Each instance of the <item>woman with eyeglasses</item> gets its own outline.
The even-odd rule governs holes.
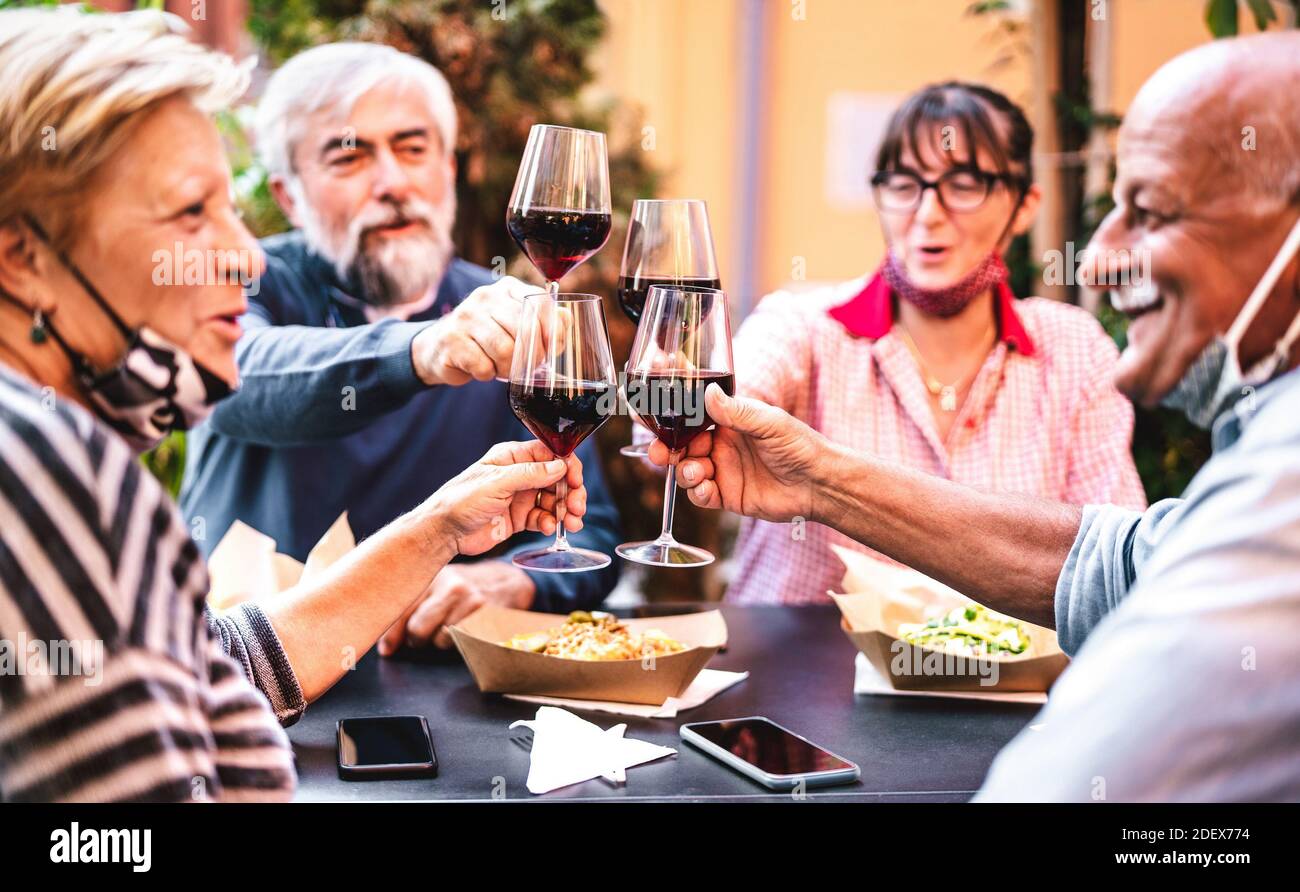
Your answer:
[[[1003,257],[1013,239],[1030,228],[1041,196],[1032,176],[1032,129],[1020,109],[997,90],[951,81],[925,88],[905,100],[891,118],[879,149],[871,181],[888,254],[876,272],[842,284],[803,292],[768,295],[739,330],[735,344],[736,379],[742,391],[791,413],[839,443],[970,485],[997,491],[1020,492],[1076,503],[1111,503],[1142,509],[1146,500],[1130,452],[1134,418],[1131,406],[1110,384],[1118,350],[1092,315],[1079,308],[1040,298],[1014,299]],[[824,603],[844,571],[829,545],[869,551],[826,527],[793,518],[786,525],[745,519],[736,548],[736,571],[726,598],[738,603]]]

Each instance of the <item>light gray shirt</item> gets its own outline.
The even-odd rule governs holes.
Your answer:
[[[1300,373],[1298,369],[1276,380],[1219,417],[1214,428],[1214,455],[1190,484],[1183,499],[1158,502],[1143,513],[1107,506],[1089,506],[1056,587],[1055,609],[1061,646],[1075,659],[1053,688],[1046,708],[997,756],[978,800],[1083,800],[1300,801]]]

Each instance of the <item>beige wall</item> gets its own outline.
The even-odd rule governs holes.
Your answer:
[[[725,236],[734,230],[734,164],[740,152],[737,133],[738,49],[736,36],[740,4],[735,0],[600,0],[611,23],[606,41],[592,63],[599,75],[596,93],[638,107],[644,115],[642,146],[663,178],[660,196],[651,196],[706,199],[718,248],[720,272],[725,282],[735,266],[731,253],[732,241]]]
[[[1126,109],[1144,81],[1167,60],[1184,51],[1211,40],[1204,21],[1205,0],[1110,0],[1114,9],[1114,47],[1113,68],[1115,99],[1120,110]],[[1256,33],[1253,17],[1242,8],[1239,12],[1239,25],[1243,34]],[[1272,0],[1280,22],[1294,26],[1294,16],[1285,4]]]
[[[871,160],[846,154],[834,165],[829,136],[837,109],[877,105],[887,109],[900,96],[927,83],[950,78],[984,81],[1004,91],[1034,116],[1034,81],[1029,19],[1024,21],[1020,46],[999,31],[996,17],[967,15],[968,0],[762,0],[767,40],[760,179],[762,209],[752,253],[759,293],[789,284],[801,274],[808,282],[845,279],[875,267],[884,251],[875,215],[869,205],[848,201],[832,187],[850,174],[865,179]],[[732,237],[739,205],[737,170],[748,147],[741,145],[742,14],[746,0],[600,0],[610,20],[609,41],[596,61],[600,92],[643,108],[656,137],[654,165],[666,174],[662,194],[709,200],[724,282],[734,278],[739,256]],[[1109,0],[1106,10],[1112,29],[1112,89],[1115,108],[1123,112],[1142,82],[1165,60],[1209,38],[1203,20],[1204,0]],[[1039,0],[1020,0],[1019,8],[1027,14]],[[846,121],[870,121],[850,111]]]

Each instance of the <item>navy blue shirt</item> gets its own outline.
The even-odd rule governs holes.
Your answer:
[[[418,379],[411,362],[411,339],[479,287],[493,281],[490,271],[457,258],[449,265],[433,305],[408,321],[367,322],[364,304],[341,282],[330,264],[306,246],[299,232],[264,239],[268,270],[249,292],[249,310],[242,320],[245,332],[236,349],[242,385],[236,394],[221,402],[209,420],[191,432],[180,505],[193,530],[202,518],[201,548],[208,555],[236,518],[276,539],[280,551],[301,560],[344,510],[359,541],[413,507],[479,458],[496,442],[534,439],[508,408],[507,384],[495,381],[428,387]],[[528,573],[538,588],[533,609],[561,612],[598,605],[618,581],[619,560],[603,570],[568,574]],[[616,508],[606,489],[593,441],[579,446],[589,501],[582,531],[569,537],[574,544],[611,554],[621,538]],[[539,545],[546,537],[523,532],[510,540],[511,553]]]

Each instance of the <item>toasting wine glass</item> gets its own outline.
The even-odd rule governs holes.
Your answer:
[[[560,279],[599,250],[607,241],[612,223],[606,143],[604,133],[550,125],[532,126],[509,203],[507,218],[508,232],[547,281],[552,298],[558,294]]]
[[[542,294],[526,296],[514,349],[509,388],[510,407],[523,424],[558,457],[567,457],[617,410],[617,383],[601,298],[591,294]],[[569,545],[564,526],[564,503],[567,496],[567,483],[563,478],[556,484],[556,540],[550,547],[521,553],[512,558],[516,565],[531,570],[549,572],[573,572],[600,569],[612,563],[609,555]]]
[[[713,562],[714,556],[703,549],[678,543],[671,532],[677,486],[675,473],[677,464],[694,437],[714,426],[703,401],[707,385],[717,382],[728,395],[734,394],[734,371],[728,309],[724,291],[697,286],[655,285],[649,291],[626,371],[625,395],[630,407],[669,450],[670,458],[665,489],[663,523],[660,536],[652,541],[624,543],[615,549],[621,557],[639,563],[657,566],[699,566]]]
[[[706,203],[698,199],[639,200],[634,203],[630,220],[617,290],[620,305],[625,315],[635,324],[640,320],[649,289],[655,285],[681,285],[719,289],[720,285]],[[643,458],[647,453],[646,444],[628,444],[620,450],[622,455]]]

